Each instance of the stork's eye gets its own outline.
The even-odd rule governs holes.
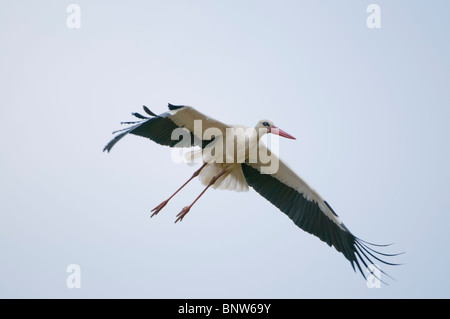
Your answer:
[[[262,125],[269,127],[271,125],[267,122],[263,122]]]

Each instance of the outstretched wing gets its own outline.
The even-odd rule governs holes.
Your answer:
[[[150,117],[142,115],[138,113],[131,113],[136,117],[141,120],[133,122],[122,122],[122,124],[131,124],[132,126],[112,133],[118,133],[104,148],[103,151],[110,151],[115,144],[127,134],[132,134],[148,138],[159,144],[174,147],[187,147],[198,146],[203,148],[214,139],[203,140],[203,135],[204,131],[209,128],[217,128],[223,133],[228,126],[199,112],[192,107],[188,106],[177,106],[169,104],[169,111],[158,115],[149,110],[146,106],[143,106],[144,110]],[[171,134],[177,129],[183,129],[191,139],[184,139],[183,135]],[[193,122],[200,119],[201,125],[198,125],[200,122]]]
[[[343,254],[350,262],[355,271],[355,264],[365,279],[365,275],[362,266],[363,265],[367,268],[372,263],[372,258],[385,264],[392,265],[396,265],[382,260],[379,256],[394,256],[398,254],[385,254],[375,250],[371,246],[388,246],[372,244],[362,240],[353,235],[343,223],[328,203],[322,199],[319,195],[288,167],[273,154],[261,145],[260,147],[262,152],[266,151],[270,155],[272,160],[279,160],[279,166],[277,172],[270,174],[266,174],[262,173],[261,169],[264,165],[260,163],[251,163],[247,162],[242,164],[242,170],[249,186],[253,187],[258,193],[269,201],[287,215],[299,227],[305,231],[316,236]]]

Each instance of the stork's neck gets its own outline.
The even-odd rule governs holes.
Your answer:
[[[267,132],[267,131],[263,129],[256,127],[255,128],[256,135],[257,141],[257,143],[259,143],[261,138],[268,133]]]

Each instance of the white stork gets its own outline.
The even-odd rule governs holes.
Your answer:
[[[367,242],[353,235],[343,223],[328,203],[304,181],[264,146],[260,141],[261,137],[265,134],[270,133],[291,139],[296,139],[275,126],[271,121],[263,120],[258,122],[253,133],[247,134],[243,153],[233,152],[231,157],[226,155],[229,150],[229,145],[225,145],[228,128],[248,128],[241,126],[229,126],[211,118],[188,106],[179,106],[168,104],[169,112],[157,115],[144,106],[144,110],[150,117],[144,116],[138,113],[132,113],[140,121],[124,122],[120,124],[132,124],[132,126],[115,132],[120,132],[105,146],[103,151],[110,151],[117,142],[129,133],[151,139],[157,143],[173,147],[199,147],[202,152],[223,142],[225,153],[221,156],[214,158],[203,156],[203,165],[172,195],[152,210],[152,217],[160,212],[170,199],[197,176],[206,187],[190,205],[183,208],[177,216],[175,223],[182,220],[194,204],[205,192],[209,187],[239,191],[247,191],[249,186],[283,212],[299,227],[305,231],[317,237],[343,254],[350,262],[354,270],[356,266],[364,278],[366,278],[362,266],[368,267],[372,262],[371,258],[388,265],[398,265],[381,260],[380,256],[394,256],[399,255],[382,253],[369,246],[385,247],[389,245],[378,245]],[[265,164],[260,161],[258,156],[257,161],[249,161],[252,145],[256,145],[259,151],[267,152],[273,160],[279,161],[278,171],[270,173],[264,173]],[[183,129],[190,137],[187,141],[180,138],[174,140],[172,132],[177,129]],[[216,135],[205,138],[205,131],[212,128],[216,129]],[[196,120],[200,120],[202,125],[200,130],[194,126]],[[234,149],[240,146],[232,145]]]

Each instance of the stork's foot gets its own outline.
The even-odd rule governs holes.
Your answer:
[[[176,216],[178,217],[175,221],[175,223],[179,221],[181,222],[186,214],[188,213],[191,207],[192,206],[187,206],[182,209],[182,211]]]
[[[150,216],[150,218],[153,217],[153,216],[158,214],[162,209],[163,208],[165,207],[169,200],[166,200],[164,201],[156,207],[150,211],[154,213]]]

